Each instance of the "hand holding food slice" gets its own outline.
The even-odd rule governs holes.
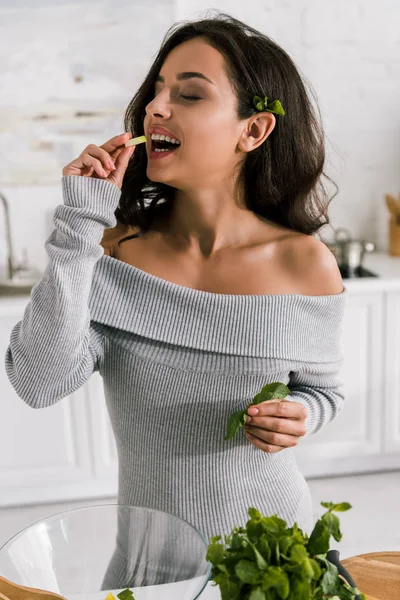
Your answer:
[[[80,155],[63,168],[62,173],[63,176],[77,176],[99,178],[109,181],[122,188],[123,179],[130,159],[135,151],[137,144],[145,141],[144,136],[138,138],[130,139],[132,134],[128,132],[113,137],[100,146],[94,144],[90,144],[84,149]]]

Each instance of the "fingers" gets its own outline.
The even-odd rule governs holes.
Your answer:
[[[83,175],[90,176],[95,172],[99,177],[107,177],[111,170],[106,164],[107,163],[102,163],[100,159],[95,157],[93,154],[89,154],[88,152],[84,152],[80,157],[83,166],[87,168],[85,174]]]
[[[110,179],[113,181],[121,188],[122,186],[124,175],[131,157],[135,151],[136,146],[131,146],[126,148],[125,148],[119,153],[117,158],[115,162],[115,171],[111,172]]]
[[[306,434],[306,429],[304,420],[285,419],[278,417],[251,417],[251,420],[246,422],[246,427],[259,428],[278,434],[301,437]]]
[[[279,446],[267,443],[259,438],[245,431],[245,434],[250,443],[257,448],[267,453],[275,453],[283,450],[284,448],[281,446]]]
[[[307,416],[308,413],[307,408],[300,403],[289,400],[271,400],[273,401],[268,401],[249,407],[248,413],[251,417],[258,416],[276,416],[291,419],[304,420]]]
[[[115,136],[100,146],[100,148],[104,149],[109,154],[113,152],[124,145],[126,141],[127,141],[132,137],[132,133],[128,132],[129,133],[125,133]]]
[[[258,427],[250,426],[245,426],[245,432],[268,444],[281,447],[292,447],[296,446],[299,442],[301,436],[286,434],[279,433],[262,428]]]
[[[93,166],[95,171],[99,175],[103,175],[103,177],[106,172],[106,176],[113,170],[115,170],[115,164],[109,153],[101,147],[97,146],[91,143],[81,154],[82,161],[85,166]]]
[[[80,158],[83,164],[88,170],[85,176],[90,176],[94,173],[98,176],[104,178],[108,178],[119,187],[122,187],[123,178],[128,165],[129,160],[134,152],[136,147],[115,148],[113,152],[114,158],[102,147],[91,144],[84,150]]]
[[[116,136],[101,146],[100,147],[108,151],[112,159],[115,163],[120,154],[125,151],[126,147],[125,148],[125,143],[132,137],[132,133],[127,133]]]
[[[115,162],[118,157],[125,148],[126,147],[121,147],[117,149],[111,152],[110,151],[110,155],[115,164]]]
[[[63,176],[68,175],[81,175],[87,177],[109,177],[111,173],[116,172],[116,161],[126,149],[124,144],[132,137],[132,133],[124,133],[112,138],[100,146],[93,144],[88,145],[79,157],[64,167],[62,172]],[[125,152],[124,159],[121,164],[125,164],[127,156]],[[132,155],[132,151],[128,156],[128,158]]]
[[[300,438],[306,435],[306,431],[305,420],[307,416],[307,410],[302,404],[291,401],[280,400],[278,401],[269,401],[253,406],[248,409],[248,415],[245,427],[245,434],[249,441],[256,447],[268,453],[273,452],[277,452],[285,448],[297,446]]]

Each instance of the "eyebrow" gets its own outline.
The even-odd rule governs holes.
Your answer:
[[[177,75],[177,80],[182,81],[182,80],[186,80],[194,78],[199,78],[207,81],[213,85],[214,85],[212,81],[203,74],[199,72],[182,72]],[[156,82],[160,82],[164,83],[165,81],[163,76],[159,75],[156,78]]]

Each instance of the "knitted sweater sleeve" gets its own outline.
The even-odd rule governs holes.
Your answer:
[[[45,247],[49,260],[42,278],[32,289],[30,300],[24,312],[23,319],[13,327],[5,358],[6,373],[17,394],[31,407],[38,408],[50,406],[80,388],[99,367],[103,351],[103,337],[92,327],[88,303],[94,266],[103,255],[103,249],[100,244],[105,228],[117,225],[114,213],[119,201],[121,190],[113,183],[103,180],[78,176],[66,176],[62,178],[63,204],[56,207],[54,215],[54,229],[45,243]]]
[[[341,362],[324,364],[311,362],[304,364],[302,368],[290,373],[290,377],[288,385],[291,392],[288,399],[302,404],[306,407],[308,412],[306,420],[306,435],[316,433],[326,425],[332,421],[338,416],[342,409],[344,404],[344,395],[342,387],[343,383],[340,376],[340,372]]]

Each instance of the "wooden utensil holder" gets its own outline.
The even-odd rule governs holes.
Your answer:
[[[400,256],[400,222],[396,218],[392,217],[389,222],[389,254],[392,256]]]

